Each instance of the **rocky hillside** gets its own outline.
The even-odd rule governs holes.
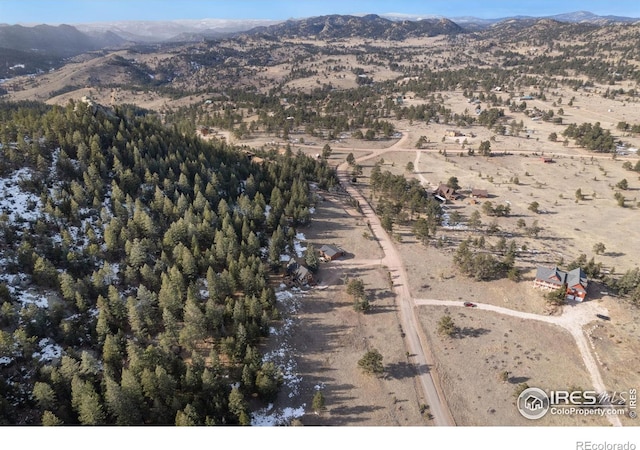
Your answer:
[[[366,39],[380,39],[401,40],[412,37],[459,34],[465,32],[460,26],[447,19],[428,19],[416,21],[392,21],[376,15],[367,15],[362,17],[345,15],[328,15],[299,20],[292,20],[279,24],[266,27],[259,27],[247,32],[251,34],[255,34],[287,38],[317,38],[328,39],[358,37]]]

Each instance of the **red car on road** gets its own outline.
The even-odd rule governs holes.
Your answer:
[[[464,306],[467,307],[477,307],[477,305],[471,302],[464,302]]]

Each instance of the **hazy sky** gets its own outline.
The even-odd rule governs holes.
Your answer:
[[[0,0],[0,23],[52,23],[79,23],[120,20],[160,20],[218,18],[241,19],[279,19],[298,18],[329,14],[400,13],[415,15],[438,15],[447,17],[474,16],[484,18],[497,18],[516,15],[544,16],[576,11],[588,11],[602,15],[619,15],[631,17],[640,17],[640,0],[611,0],[607,1],[571,0],[409,0],[263,0],[50,0]]]

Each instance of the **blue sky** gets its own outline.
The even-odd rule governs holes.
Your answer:
[[[619,15],[640,18],[640,0],[591,1],[587,0],[486,0],[482,1],[474,0],[315,0],[137,0],[0,0],[0,23],[52,23],[79,23],[122,20],[160,20],[216,18],[239,19],[279,19],[298,18],[329,14],[390,13],[401,13],[415,15],[438,15],[447,17],[474,16],[484,18],[497,18],[516,15],[544,16],[576,11],[588,11],[603,15]]]

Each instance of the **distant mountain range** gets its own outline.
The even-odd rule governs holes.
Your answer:
[[[32,27],[17,25],[0,25],[0,78],[7,78],[17,75],[29,74],[48,70],[59,65],[62,59],[74,56],[89,51],[93,51],[108,47],[117,47],[127,43],[124,39],[111,31],[84,33],[74,27],[67,25],[52,26],[48,25],[40,25]]]
[[[263,20],[235,20],[215,19],[160,21],[127,21],[55,26],[47,25],[28,26],[0,24],[0,78],[9,78],[16,75],[46,70],[61,64],[63,59],[89,51],[121,47],[138,43],[187,42],[227,37],[240,33],[273,37],[315,37],[329,39],[352,37],[397,40],[420,36],[451,35],[482,30],[500,23],[520,22],[525,25],[544,18],[538,17],[519,16],[496,19],[481,19],[473,17],[457,17],[450,19],[432,16],[428,17],[389,13],[382,15],[331,15],[283,21]],[[610,23],[632,23],[640,20],[636,18],[613,16],[600,16],[584,11],[544,17],[559,22],[588,23],[602,25]]]
[[[601,16],[585,11],[569,13],[545,17],[523,16],[515,16],[491,19],[464,16],[447,18],[440,16],[427,16],[400,14],[360,15],[344,16],[332,15],[283,21],[267,20],[240,20],[216,19],[161,21],[130,21],[110,22],[75,25],[78,30],[89,33],[98,32],[104,33],[110,31],[128,41],[141,42],[182,41],[196,40],[204,38],[221,37],[258,28],[260,32],[270,33],[279,30],[293,33],[296,27],[295,22],[301,22],[297,25],[301,32],[305,28],[319,32],[316,25],[323,20],[328,21],[331,27],[340,23],[339,17],[363,18],[367,21],[366,25],[355,25],[352,20],[351,26],[361,26],[365,32],[370,29],[376,30],[381,23],[380,19],[403,23],[404,25],[393,25],[394,30],[387,31],[391,35],[398,35],[403,32],[410,33],[418,32],[422,28],[429,31],[436,30],[440,27],[448,34],[457,28],[447,22],[452,22],[466,31],[477,31],[506,20],[518,20],[546,18],[562,22],[603,24],[615,22],[626,23],[639,22],[640,18],[616,16]],[[377,30],[381,38],[384,32]],[[277,26],[270,31],[270,26]]]
[[[640,21],[640,18],[606,15],[608,16],[601,16],[585,11],[579,11],[575,12],[557,15],[540,17],[532,16],[514,16],[495,19],[482,19],[474,17],[455,17],[451,19],[468,31],[477,31],[492,26],[501,22],[512,21],[533,21],[543,19],[551,19],[559,22],[574,23],[584,23],[600,25],[605,25],[611,23],[632,23]]]
[[[54,56],[66,57],[76,55],[83,52],[121,45],[125,43],[125,39],[108,30],[86,34],[80,31],[75,27],[67,25],[52,26],[48,25],[40,25],[29,27],[18,25],[0,25],[0,48],[12,49],[17,51],[45,53]]]
[[[207,19],[195,20],[153,21],[126,21],[91,23],[74,25],[78,30],[88,33],[99,32],[103,33],[110,31],[129,41],[140,42],[179,41],[198,39],[196,37],[221,37],[236,33],[243,32],[259,26],[267,26],[280,23],[283,21],[257,19],[253,20]]]
[[[371,39],[382,39],[399,40],[412,37],[457,34],[465,32],[460,26],[448,19],[425,19],[417,21],[395,21],[371,14],[363,16],[336,15],[322,16],[296,20],[289,20],[283,23],[266,27],[260,27],[249,30],[247,34],[289,38],[298,37],[315,37],[327,39],[332,39],[354,37],[361,37]]]

